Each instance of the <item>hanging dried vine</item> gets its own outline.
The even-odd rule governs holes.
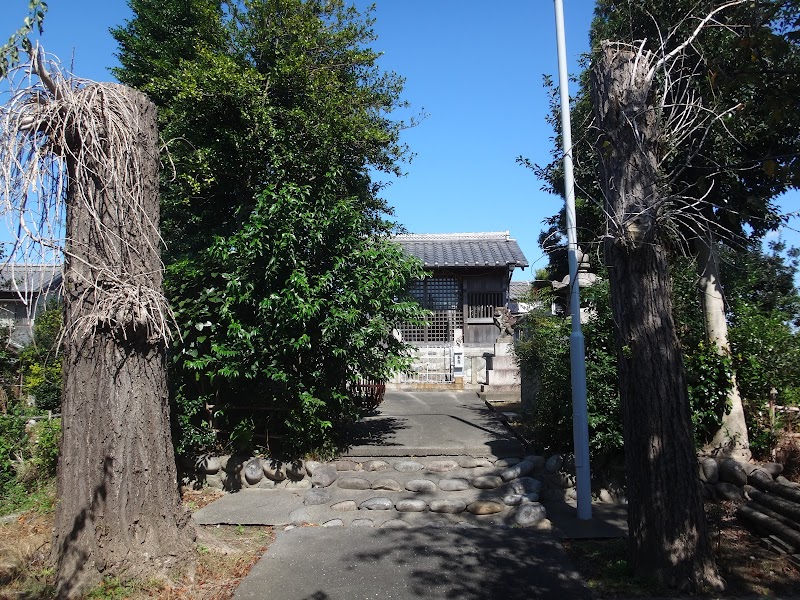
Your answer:
[[[0,108],[0,209],[13,236],[6,258],[13,266],[55,262],[62,256],[76,268],[69,269],[65,284],[73,294],[79,294],[85,310],[68,327],[66,334],[75,337],[90,336],[101,327],[126,340],[135,335],[168,343],[172,335],[174,317],[160,289],[160,270],[154,274],[142,254],[160,254],[151,240],[160,240],[157,222],[142,209],[143,188],[137,155],[146,151],[131,134],[139,116],[120,86],[96,83],[66,74],[54,59],[48,59],[38,47],[29,62],[9,72],[10,96]],[[64,232],[68,184],[70,202],[82,202],[86,213],[91,216],[89,240],[65,239]],[[96,200],[111,193],[116,201],[110,206]],[[22,297],[27,291],[16,289]]]

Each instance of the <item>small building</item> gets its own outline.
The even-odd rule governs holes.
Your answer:
[[[21,264],[7,263],[0,266],[0,325],[9,329],[9,343],[18,349],[27,345],[33,340],[33,329],[37,315],[45,309],[48,302],[59,299],[62,280],[62,264]]]
[[[454,345],[463,352],[463,378],[466,385],[485,383],[486,357],[493,352],[494,344],[500,332],[494,321],[496,309],[508,307],[510,281],[516,268],[525,269],[529,264],[516,241],[506,232],[398,235],[394,239],[407,253],[421,260],[431,276],[413,283],[410,294],[432,313],[427,326],[404,326],[399,333],[403,340],[412,344],[418,348],[413,375],[398,374],[392,383],[399,385],[408,384],[442,384],[453,383],[453,363]]]

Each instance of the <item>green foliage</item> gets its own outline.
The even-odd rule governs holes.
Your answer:
[[[722,415],[730,409],[728,399],[731,386],[731,378],[734,374],[732,358],[728,355],[721,354],[714,345],[701,341],[693,348],[683,347],[684,362],[695,442],[698,447],[712,439],[722,422]]]
[[[0,492],[7,493],[5,490],[16,483],[17,469],[24,459],[30,457],[27,442],[27,434],[25,430],[25,420],[16,412],[8,414],[0,414]]]
[[[4,78],[10,70],[20,62],[20,49],[30,54],[32,46],[29,36],[36,28],[41,36],[43,29],[43,20],[48,8],[47,3],[42,0],[29,0],[28,7],[28,14],[23,20],[23,25],[11,35],[7,42],[0,47],[0,79]]]
[[[0,414],[0,514],[33,508],[43,511],[52,510],[53,498],[52,482],[54,477],[58,458],[61,429],[59,420],[41,420],[33,426],[27,425],[26,413],[16,405],[8,414]]]
[[[734,372],[731,358],[719,352],[716,347],[708,343],[706,339],[702,302],[698,292],[697,262],[690,258],[675,258],[670,271],[672,282],[673,316],[681,343],[695,442],[700,447],[712,438],[721,424],[724,413],[729,410],[728,396],[731,386],[731,378]]]
[[[243,419],[253,419],[253,443],[266,445],[273,454],[330,453],[344,425],[357,414],[347,388],[360,377],[380,380],[405,363],[405,347],[390,334],[401,322],[422,318],[415,304],[404,299],[404,288],[423,271],[387,239],[395,226],[370,172],[396,173],[408,150],[398,140],[403,124],[388,117],[400,105],[401,78],[377,69],[370,19],[340,1],[277,0],[233,2],[214,0],[131,0],[134,17],[124,26],[111,31],[120,44],[118,80],[147,92],[159,107],[159,124],[174,167],[162,180],[162,231],[168,246],[166,284],[184,340],[173,349],[170,379],[177,408],[178,451],[235,441],[216,437],[217,432],[241,431]]]
[[[20,353],[20,363],[23,379],[23,392],[34,398],[36,408],[45,411],[58,411],[61,405],[62,385],[62,359],[58,351],[58,344],[60,339],[62,324],[62,310],[59,304],[54,303],[46,308],[36,319],[34,326],[34,335],[33,342]]]
[[[772,387],[776,390],[779,404],[796,405],[800,402],[800,338],[797,327],[800,322],[800,295],[794,283],[798,270],[798,251],[773,243],[767,253],[757,246],[750,247],[747,252],[723,252],[721,268],[726,285],[726,295],[730,309],[730,340],[734,364],[746,414],[751,447],[757,455],[767,456],[777,440],[766,408]]]
[[[538,390],[532,414],[528,417],[534,429],[534,443],[543,448],[564,451],[570,449],[572,442],[572,408],[569,347],[570,323],[561,316],[550,315],[549,310],[552,294],[551,290],[538,290],[529,301],[540,308],[533,311],[523,321],[523,338],[515,347],[515,354],[522,370],[535,378]],[[616,375],[616,356],[613,335],[608,282],[604,281],[582,291],[582,301],[591,314],[583,329],[586,345],[587,395],[590,443],[590,451],[593,458],[607,457],[619,453],[622,448],[622,429]]]
[[[61,423],[60,419],[53,419],[51,420],[40,420],[33,429],[31,436],[33,441],[32,452],[32,461],[36,469],[38,479],[44,479],[55,476],[58,461],[61,436]]]
[[[570,322],[561,316],[553,316],[542,308],[529,314],[523,322],[524,338],[515,348],[521,368],[536,377],[538,392],[534,412],[529,416],[534,428],[534,443],[556,450],[568,451],[572,443],[572,409],[569,348]],[[673,270],[673,305],[682,348],[696,445],[701,446],[716,432],[727,407],[727,398],[733,366],[731,357],[721,355],[704,341],[703,317],[696,289],[695,267],[692,260],[679,260]],[[617,384],[617,363],[609,285],[606,279],[597,284],[581,290],[583,304],[591,316],[583,326],[586,350],[587,397],[591,455],[595,458],[611,456],[620,452],[623,446],[621,417]],[[529,301],[533,304],[549,308],[552,295],[551,290],[538,290]]]

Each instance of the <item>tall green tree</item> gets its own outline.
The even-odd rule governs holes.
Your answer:
[[[181,446],[213,443],[214,429],[235,429],[245,414],[274,454],[331,449],[338,431],[355,413],[349,390],[359,378],[382,379],[404,363],[405,346],[390,334],[400,322],[422,317],[415,304],[403,298],[408,281],[423,274],[418,263],[405,257],[389,239],[396,227],[371,173],[397,174],[409,151],[399,142],[403,124],[391,115],[401,105],[402,79],[377,67],[378,53],[368,46],[375,40],[370,20],[342,1],[302,0],[131,0],[134,18],[112,32],[120,44],[117,78],[148,93],[156,102],[169,166],[162,183],[168,268],[167,288],[183,333],[183,344],[175,350],[172,381],[180,410]]]

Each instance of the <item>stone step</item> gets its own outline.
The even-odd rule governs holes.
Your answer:
[[[377,458],[359,462],[346,459],[323,464],[310,462],[305,465],[313,475],[303,481],[305,489],[281,482],[273,490],[255,486],[227,495],[195,513],[193,517],[200,525],[237,524],[283,526],[300,525],[389,527],[509,525],[528,526],[543,526],[546,514],[538,499],[557,488],[562,491],[575,483],[558,472],[546,472],[552,461],[532,456],[491,461],[484,458],[459,457],[460,461],[431,457],[407,457],[403,460],[387,461]]]
[[[486,385],[494,386],[497,385],[521,385],[520,373],[518,368],[511,368],[509,369],[494,369],[486,371]]]
[[[515,404],[521,402],[521,392],[517,386],[516,389],[505,389],[497,390],[491,387],[487,386],[480,392],[478,394],[481,399],[490,404],[501,411],[504,404]]]

